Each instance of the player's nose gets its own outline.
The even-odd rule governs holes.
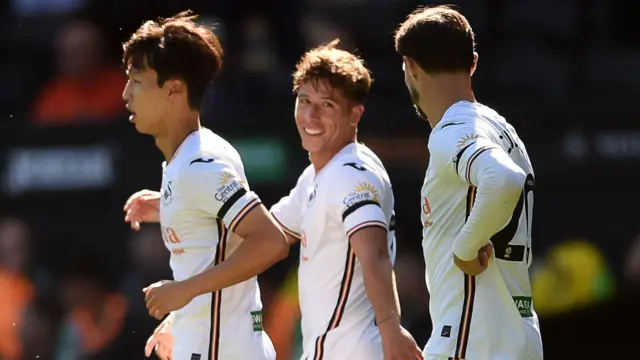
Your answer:
[[[315,120],[319,119],[320,115],[320,111],[317,106],[308,106],[304,113],[304,118],[309,121],[310,120]]]
[[[129,84],[128,82],[124,89],[122,95],[123,100],[128,104],[130,103],[131,99],[129,88]]]

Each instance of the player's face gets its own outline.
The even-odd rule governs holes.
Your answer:
[[[412,101],[416,106],[419,102],[420,97],[416,86],[415,86],[413,77],[411,75],[406,62],[407,61],[406,59],[403,63],[403,70],[405,79],[405,83],[409,91]]]
[[[163,129],[164,125],[163,117],[166,112],[166,108],[168,96],[168,90],[164,87],[158,87],[156,71],[150,68],[140,69],[129,67],[127,71],[129,79],[124,90],[123,95],[127,108],[131,113],[129,120],[134,123],[138,132],[151,135],[156,135]]]
[[[298,89],[295,110],[295,117],[298,130],[302,140],[302,145],[309,153],[338,150],[353,138],[358,121],[363,109],[361,105],[353,105],[344,95],[341,89],[333,89],[328,81],[324,80],[307,82]]]
[[[420,96],[416,83],[416,79],[413,77],[409,68],[411,66],[408,62],[409,60],[405,58],[403,62],[403,67],[405,82],[415,108],[418,115],[426,120],[426,116],[419,106]]]

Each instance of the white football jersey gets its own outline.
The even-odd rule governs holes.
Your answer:
[[[201,273],[209,267],[219,264],[235,250],[241,239],[231,235],[238,224],[249,211],[260,204],[258,196],[249,190],[240,156],[228,142],[206,128],[192,133],[184,140],[169,163],[163,163],[163,173],[161,193],[160,220],[164,242],[171,254],[170,264],[175,280],[180,281]],[[229,357],[244,349],[246,354],[264,354],[260,344],[266,335],[262,330],[262,307],[257,277],[210,294],[199,295],[183,308],[175,312],[173,330],[195,328],[190,323],[202,323],[202,319],[209,320],[209,330],[198,335],[210,338],[208,354],[199,354],[204,358],[209,355],[213,359]],[[255,355],[238,356],[243,359],[264,359]],[[177,343],[181,334],[175,334]]]
[[[381,162],[373,152],[363,145],[352,142],[336,155],[318,174],[311,164],[299,178],[295,188],[271,209],[272,214],[281,224],[287,234],[300,239],[301,243],[299,272],[298,270],[299,300],[301,309],[304,359],[313,360],[355,359],[361,356],[354,353],[357,344],[364,338],[379,339],[372,306],[365,289],[361,266],[350,244],[349,237],[360,229],[371,226],[381,227],[388,231],[388,243],[391,260],[395,262],[394,201],[390,180]],[[375,360],[377,355],[367,357]]]
[[[534,173],[524,145],[511,125],[495,111],[484,105],[462,101],[451,106],[431,132],[429,140],[430,159],[421,195],[423,234],[423,253],[426,264],[426,280],[430,295],[430,311],[434,329],[425,350],[427,354],[443,355],[454,359],[489,360],[516,359],[529,360],[542,358],[542,346],[537,316],[534,310],[528,268],[531,262],[531,220],[532,214]],[[520,199],[511,218],[501,231],[490,237],[496,253],[485,272],[476,277],[465,275],[453,262],[452,245],[473,206],[476,189],[470,178],[474,160],[487,149],[502,148],[527,176]]]

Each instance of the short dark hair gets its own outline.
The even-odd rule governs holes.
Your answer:
[[[310,80],[316,84],[320,80],[327,80],[333,88],[341,89],[347,98],[357,103],[362,104],[371,87],[373,80],[370,72],[366,67],[363,60],[359,57],[347,51],[336,48],[340,40],[336,39],[328,44],[317,47],[310,50],[305,53],[297,64],[293,77],[293,89],[295,93],[302,86]]]
[[[169,18],[145,22],[123,45],[124,52],[123,57],[124,64],[139,69],[143,69],[147,66],[157,72],[158,78],[158,86],[162,86],[167,81],[171,79],[180,79],[186,83],[189,107],[200,110],[203,97],[208,85],[215,79],[222,67],[223,50],[217,37],[210,28],[196,24],[193,20],[198,17],[190,11],[186,11]]]
[[[475,58],[475,35],[467,19],[457,11],[447,6],[439,6],[435,7],[421,7],[408,16],[406,20],[400,25],[395,34],[395,49],[400,55],[412,58],[426,73],[436,73],[470,71],[474,64]]]

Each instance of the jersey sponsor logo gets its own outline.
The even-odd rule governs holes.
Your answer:
[[[170,244],[178,244],[182,242],[173,228],[169,227],[166,227],[162,226],[161,228],[162,232],[162,236],[165,243]]]
[[[214,159],[212,158],[205,159],[203,158],[198,158],[191,161],[190,164],[191,165],[195,163],[210,163],[214,161]]]
[[[301,241],[300,239],[301,245],[300,254],[302,262],[307,262],[309,259],[309,257],[305,255],[305,254],[307,248],[307,244],[306,233],[303,231],[301,235]]]
[[[245,182],[241,180],[237,180],[237,176],[230,172],[226,171],[222,175],[219,181],[219,185],[214,196],[217,201],[224,203],[234,194],[238,191],[244,188]]]
[[[166,188],[162,191],[162,197],[163,203],[165,206],[170,204],[172,200],[172,181],[169,181],[167,184]]]
[[[308,206],[310,206],[316,198],[317,187],[318,186],[314,187],[312,192],[310,193],[309,197]]]
[[[263,314],[262,310],[258,310],[260,311],[252,311],[250,312],[252,320],[253,331],[255,332],[259,332],[264,330],[263,327]]]
[[[371,201],[379,203],[379,191],[374,185],[369,182],[364,182],[355,186],[354,190],[348,193],[343,199],[343,203],[346,207],[350,207],[360,202],[365,201]]]
[[[478,134],[467,134],[461,137],[458,141],[456,147],[459,149],[476,140],[479,136]]]
[[[181,255],[185,253],[185,249],[177,244],[182,244],[182,242],[175,230],[173,228],[161,226],[161,232],[163,240],[166,246],[170,251],[173,255],[177,256]]]
[[[533,316],[532,309],[532,297],[528,296],[513,296],[513,301],[521,316],[521,317],[526,318],[531,317]]]
[[[464,123],[449,123],[444,125],[440,128],[443,129],[449,126],[454,126],[461,125]]]
[[[434,221],[430,220],[431,214],[432,213],[431,206],[427,197],[423,197],[422,200],[423,200],[422,211],[422,219],[423,227],[428,228],[426,227],[431,227]]]
[[[452,327],[448,325],[444,325],[441,331],[441,337],[451,338],[450,337],[451,335],[451,331]]]
[[[353,168],[359,171],[366,171],[366,168],[361,164],[357,164],[354,162],[349,162],[351,163],[346,163],[342,165],[344,166],[348,166]]]

